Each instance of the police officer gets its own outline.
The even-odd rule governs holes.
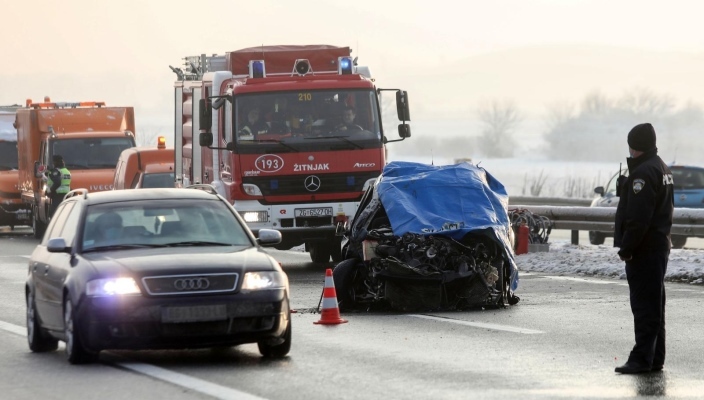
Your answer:
[[[674,207],[673,182],[671,171],[657,154],[655,130],[651,124],[643,123],[632,128],[627,139],[630,156],[627,160],[629,175],[620,186],[620,198],[615,219],[614,246],[620,248],[618,255],[625,264],[626,274],[629,287],[631,308],[634,318],[635,344],[626,363],[616,368],[615,372],[626,374],[636,374],[662,370],[665,360],[665,297],[664,278],[671,246],[670,237]]]
[[[54,155],[52,159],[53,163],[53,168],[49,172],[47,182],[49,186],[47,190],[51,199],[51,204],[50,217],[52,217],[59,205],[63,200],[64,196],[70,191],[71,177],[70,171],[66,168],[62,155]]]

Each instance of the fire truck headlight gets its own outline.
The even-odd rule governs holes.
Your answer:
[[[260,189],[256,185],[252,184],[243,184],[243,189],[246,194],[252,196],[261,196],[263,195]]]
[[[260,222],[267,222],[268,220],[268,213],[265,211],[245,211],[247,212],[242,212],[240,213],[242,217],[247,223]]]

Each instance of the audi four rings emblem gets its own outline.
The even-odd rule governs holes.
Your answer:
[[[312,192],[316,191],[320,188],[321,184],[321,181],[319,177],[312,175],[307,177],[306,177],[304,181],[304,186],[308,191]]]
[[[209,280],[206,278],[186,278],[184,279],[178,279],[174,281],[174,288],[179,291],[190,290],[204,290],[209,288],[210,284]]]

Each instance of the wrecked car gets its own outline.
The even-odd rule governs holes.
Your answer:
[[[485,170],[470,163],[440,166],[409,162],[391,162],[385,167],[381,176],[365,191],[357,211],[346,232],[342,252],[344,260],[335,266],[333,274],[339,306],[341,311],[383,309],[405,311],[466,309],[480,307],[503,307],[517,303],[519,299],[514,293],[518,285],[518,274],[513,247],[513,234],[507,210],[508,196],[503,185]]]

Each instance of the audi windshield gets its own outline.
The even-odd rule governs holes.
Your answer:
[[[101,204],[88,207],[83,228],[82,246],[83,252],[151,247],[190,246],[253,246],[244,228],[226,205],[219,201],[182,201],[165,199],[156,201],[135,201]]]

